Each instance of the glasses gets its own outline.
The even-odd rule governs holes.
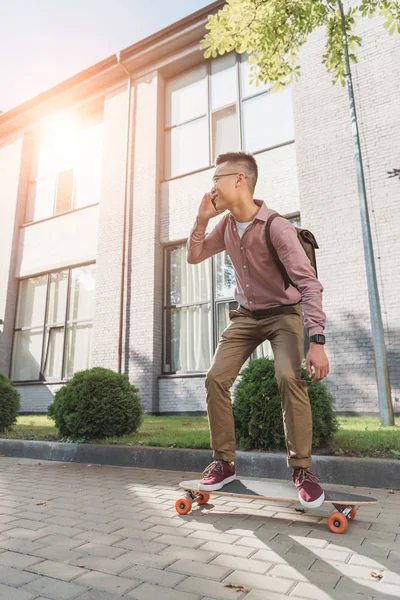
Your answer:
[[[228,173],[214,176],[212,179],[213,183],[215,184],[220,178],[233,175],[238,175],[242,173],[236,172],[232,173]],[[246,178],[247,178],[245,175],[243,176]]]

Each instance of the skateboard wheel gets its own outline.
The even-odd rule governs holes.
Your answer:
[[[348,522],[346,518],[343,514],[339,513],[334,513],[329,516],[328,521],[328,527],[330,531],[336,534],[340,534],[345,532],[347,528]]]
[[[177,512],[182,515],[189,513],[192,507],[192,502],[189,498],[183,497],[181,498],[180,498],[176,501],[175,506]]]
[[[350,520],[354,520],[356,516],[357,512],[357,511],[356,507],[353,507],[347,517],[349,521]]]
[[[210,498],[210,494],[203,492],[202,492],[198,494],[196,500],[197,498],[197,503],[200,505],[206,504],[209,500]]]

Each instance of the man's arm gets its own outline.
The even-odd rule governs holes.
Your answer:
[[[205,194],[200,205],[195,224],[191,231],[187,244],[187,261],[191,264],[197,264],[218,253],[225,250],[224,236],[225,226],[225,219],[229,218],[228,215],[218,223],[214,229],[207,235],[205,233],[210,219],[223,213],[225,211],[216,211],[211,202],[212,194]]]
[[[271,240],[290,278],[297,287],[301,294],[306,327],[308,331],[308,335],[323,334],[326,321],[326,316],[322,309],[322,294],[323,288],[318,280],[307,256],[297,237],[297,233],[294,227],[284,219],[276,218],[271,226]],[[313,382],[323,380],[329,372],[329,362],[325,352],[324,346],[316,343],[311,343],[306,359],[306,365],[307,371]]]
[[[316,275],[305,252],[298,239],[296,230],[292,225],[283,218],[276,218],[271,225],[270,233],[272,242],[275,248],[279,258],[284,266],[290,278],[296,286],[301,294],[303,310],[305,318],[305,323],[309,336],[317,334],[323,334],[326,322],[326,316],[322,308],[322,297],[323,287],[316,277]]]

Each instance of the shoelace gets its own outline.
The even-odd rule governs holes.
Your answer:
[[[207,467],[203,473],[204,476],[206,477],[212,473],[214,472],[218,472],[223,473],[223,468],[222,461],[215,460],[217,461],[214,461]]]
[[[309,481],[313,483],[319,483],[319,481],[317,477],[312,473],[306,469],[304,468],[299,468],[297,469],[296,470],[296,475],[299,481],[300,485],[304,483],[305,481]]]

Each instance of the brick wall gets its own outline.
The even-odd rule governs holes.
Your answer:
[[[162,328],[162,255],[159,230],[160,217],[159,212],[159,169],[160,131],[159,116],[163,106],[160,100],[162,84],[157,74],[153,73],[135,82],[134,140],[131,179],[131,198],[128,227],[128,260],[127,271],[128,277],[126,303],[126,324],[124,350],[125,372],[129,372],[130,380],[138,386],[145,409],[154,412],[158,411],[158,376],[161,370]]]
[[[36,384],[34,385],[17,385],[16,388],[20,395],[20,412],[33,413],[46,413],[49,405],[53,402],[55,393],[61,388],[61,385],[54,385]]]
[[[92,206],[84,209],[31,225],[22,229],[19,238],[19,247],[17,269],[17,277],[24,277],[35,274],[95,260],[97,252],[98,213],[99,206]]]
[[[123,214],[124,206],[126,142],[127,128],[128,90],[125,85],[105,98],[104,111],[104,132],[101,191],[98,230],[97,262],[96,273],[96,294],[93,329],[93,342],[92,365],[118,370],[118,352],[122,251]]]
[[[327,330],[327,346],[332,372],[327,381],[329,389],[337,399],[337,409],[341,411],[378,412],[378,406],[365,265],[347,88],[332,86],[331,79],[320,62],[323,51],[323,32],[317,31],[302,52],[303,77],[294,89],[296,140],[302,222],[315,232],[321,247],[318,256],[320,278],[324,285],[324,306],[328,317]],[[394,404],[398,406],[399,386],[400,330],[395,319],[397,312],[395,306],[400,289],[400,279],[393,276],[398,267],[400,247],[396,239],[399,228],[399,181],[387,178],[386,171],[393,167],[400,154],[398,127],[400,112],[397,92],[400,82],[400,46],[395,36],[391,38],[382,27],[381,19],[360,21],[359,31],[363,39],[363,47],[359,54],[359,65],[353,67],[355,92],[358,106],[371,225],[388,352]]]

